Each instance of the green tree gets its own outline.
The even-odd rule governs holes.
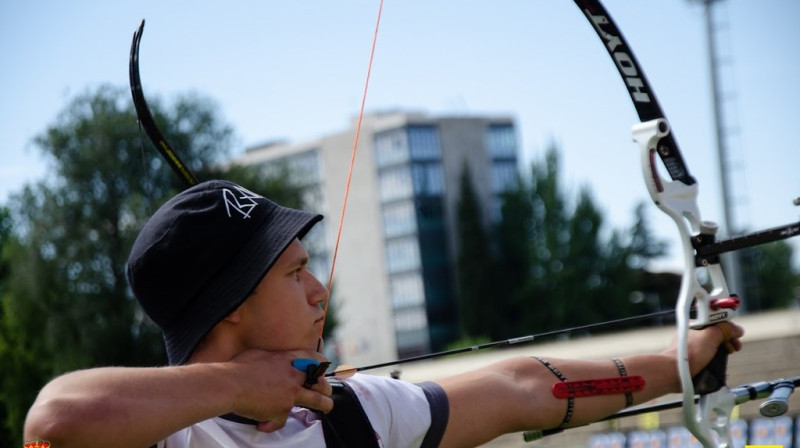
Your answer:
[[[634,303],[640,303],[644,307],[643,312],[651,312],[673,308],[679,291],[680,281],[680,275],[669,273],[654,273],[649,271],[651,261],[667,254],[667,243],[663,240],[656,237],[653,233],[647,212],[652,209],[648,203],[640,202],[634,208],[634,225],[629,229],[630,239],[629,243],[630,253],[628,264],[635,273],[637,287],[633,292],[631,299]]]
[[[755,311],[787,307],[796,302],[800,295],[800,274],[793,264],[793,247],[785,241],[777,241],[746,249],[740,253],[743,266],[744,277],[750,281],[745,281],[743,298],[747,303],[749,311]]]
[[[458,223],[457,285],[460,322],[462,336],[489,337],[491,333],[492,323],[495,319],[494,312],[497,308],[493,302],[497,299],[492,288],[494,270],[491,255],[489,234],[483,221],[483,208],[474,190],[469,169],[465,162],[461,175],[460,192],[460,199],[457,209]]]
[[[0,365],[3,371],[3,375],[8,375],[10,370],[14,369],[14,365],[8,362],[12,360],[12,353],[8,332],[4,324],[6,320],[3,303],[6,299],[11,262],[10,254],[12,242],[12,224],[9,209],[5,206],[0,206]],[[10,411],[7,404],[9,397],[14,395],[14,391],[6,388],[4,382],[0,379],[0,422],[6,423]],[[0,447],[8,446],[3,442],[9,443],[15,438],[14,434],[18,432],[4,424],[0,424]]]
[[[10,199],[9,208],[15,224],[13,239],[3,243],[3,260],[13,260],[3,283],[0,353],[3,368],[1,401],[7,412],[6,425],[15,435],[20,433],[25,414],[39,388],[54,375],[70,370],[102,365],[161,365],[165,359],[159,330],[144,316],[128,289],[124,270],[130,246],[148,215],[183,186],[137,129],[135,113],[125,89],[103,86],[76,97],[35,141],[52,166],[48,179],[28,186]],[[224,166],[232,142],[233,130],[219,120],[214,103],[197,96],[180,96],[170,109],[162,108],[158,100],[152,103],[155,118],[184,161],[198,178],[225,177],[289,205],[300,205],[299,193],[288,190],[280,179],[264,180],[250,168]]]
[[[625,315],[626,311],[621,305],[625,305],[629,293],[623,285],[623,278],[616,278],[615,274],[620,274],[620,267],[624,271],[626,266],[627,250],[620,246],[620,241],[616,238],[604,242],[602,237],[603,217],[588,190],[584,188],[580,191],[576,205],[569,219],[567,230],[569,235],[565,244],[565,255],[561,261],[562,267],[558,274],[553,298],[561,304],[562,315],[558,316],[562,326],[574,326],[592,322],[598,322]],[[617,257],[611,257],[611,252],[617,253]]]
[[[500,217],[493,230],[494,247],[496,252],[494,259],[495,285],[494,283],[493,307],[499,316],[493,326],[491,337],[497,339],[513,337],[530,331],[534,327],[521,328],[528,324],[523,324],[516,328],[508,328],[504,323],[513,322],[529,310],[530,297],[526,295],[523,287],[534,273],[533,268],[534,231],[533,226],[533,205],[529,186],[519,179],[515,187],[503,193]]]
[[[558,296],[559,277],[564,267],[564,263],[568,248],[565,244],[569,241],[567,199],[560,183],[558,151],[552,146],[546,153],[542,161],[534,161],[531,165],[527,197],[530,202],[531,214],[531,234],[530,249],[531,270],[530,275],[520,281],[520,288],[513,298],[515,303],[520,305],[518,325],[522,325],[526,331],[547,330],[559,325],[566,311],[566,302],[568,298]]]
[[[560,160],[557,147],[552,146],[542,159],[533,161],[530,168],[530,177],[503,195],[501,218],[491,234],[496,255],[492,271],[493,310],[485,312],[486,316],[495,316],[490,333],[492,338],[503,338],[624,317],[647,310],[646,304],[630,301],[631,293],[641,288],[642,277],[632,261],[655,258],[663,253],[663,243],[651,237],[641,208],[629,239],[622,232],[606,230],[603,214],[588,188],[581,188],[573,201],[560,178]]]
[[[4,255],[5,248],[10,244],[12,233],[12,223],[9,209],[5,206],[0,206],[0,301],[2,298],[8,276],[10,264],[10,260],[6,259]]]
[[[630,230],[631,237],[630,240],[631,255],[630,263],[633,268],[646,268],[649,262],[657,258],[664,256],[667,252],[667,243],[663,240],[656,238],[653,234],[650,222],[647,213],[649,203],[640,202],[635,206],[634,213],[634,224]]]

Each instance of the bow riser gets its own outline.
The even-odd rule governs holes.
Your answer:
[[[687,184],[679,180],[667,181],[659,175],[655,155],[661,142],[669,136],[670,130],[668,122],[662,118],[638,124],[633,127],[633,137],[640,147],[642,170],[647,188],[654,203],[673,220],[678,228],[682,244],[684,269],[676,311],[678,342],[678,370],[684,395],[683,408],[686,426],[704,447],[728,448],[729,442],[728,431],[731,411],[735,403],[730,390],[724,386],[724,369],[727,359],[727,351],[720,352],[712,363],[717,370],[713,375],[716,379],[721,375],[722,385],[709,386],[717,392],[702,395],[699,402],[695,403],[695,380],[689,368],[688,337],[690,328],[701,328],[730,319],[734,311],[726,308],[713,311],[714,300],[728,298],[729,293],[722,269],[718,261],[704,266],[708,274],[710,285],[707,289],[698,281],[694,242],[708,239],[713,240],[717,227],[714,223],[702,221],[697,202],[698,186],[696,182]],[[697,314],[695,320],[690,320],[690,313],[694,303]]]

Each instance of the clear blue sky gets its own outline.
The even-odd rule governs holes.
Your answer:
[[[141,72],[146,96],[167,99],[193,90],[214,99],[239,136],[238,150],[275,138],[299,142],[342,129],[358,112],[379,0],[332,2],[85,1],[50,1],[0,2],[0,136],[0,203],[25,183],[45,176],[43,164],[30,140],[51,124],[74,96],[103,82],[126,87],[131,35],[142,17],[148,19],[141,49]],[[540,157],[550,142],[556,141],[563,150],[564,181],[573,190],[589,186],[615,228],[630,226],[634,204],[648,199],[640,173],[638,148],[631,141],[630,127],[638,121],[620,79],[596,35],[571,0],[386,0],[366,109],[404,108],[438,114],[510,114],[516,117],[525,158]],[[729,135],[739,224],[758,229],[798,221],[800,209],[790,204],[800,193],[800,145],[793,133],[800,117],[800,2],[793,0],[721,0],[717,8],[728,126],[737,131]],[[712,122],[703,7],[687,0],[606,0],[606,5],[639,59],[667,115],[692,172],[699,181],[702,218],[721,222],[719,176]],[[674,241],[677,233],[666,217],[653,206],[651,216],[659,236]]]

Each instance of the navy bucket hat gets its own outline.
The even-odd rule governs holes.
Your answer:
[[[148,316],[162,329],[170,366],[184,364],[200,342],[217,323],[241,305],[288,246],[296,238],[301,238],[321,219],[321,215],[283,207],[232,182],[213,180],[198,184],[178,194],[163,205],[147,222],[135,241],[128,261],[127,272],[128,281],[137,299]]]

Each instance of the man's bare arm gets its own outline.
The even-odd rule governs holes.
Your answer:
[[[450,416],[441,447],[448,448],[477,446],[503,434],[533,429],[557,428],[562,422],[567,410],[567,400],[556,398],[552,392],[552,385],[560,381],[542,362],[532,358],[523,357],[502,361],[485,368],[437,381],[445,389],[450,407]],[[630,356],[622,358],[627,374],[643,376],[646,384],[643,390],[633,393],[634,404],[642,403],[665,394],[680,391],[674,345],[660,353]],[[574,411],[567,426],[578,426],[596,421],[625,408],[625,394],[577,398],[574,399]],[[619,377],[619,371],[613,361],[582,361],[559,359],[547,359],[569,380],[578,380]],[[710,361],[723,339],[722,331],[714,326],[701,331],[694,331],[691,338],[690,362],[694,373],[698,372]],[[739,350],[742,328],[731,324],[734,347]]]
[[[306,375],[291,366],[291,360],[298,357],[314,357],[314,353],[271,353],[259,351],[248,351],[239,355],[232,362],[195,364],[172,367],[138,368],[109,367],[72,372],[56,378],[43,388],[29,412],[25,424],[25,439],[44,439],[61,448],[103,446],[128,447],[146,447],[191,424],[231,412],[260,421],[269,421],[271,429],[282,427],[292,406],[298,405],[328,411],[332,408],[330,385],[322,379],[312,390],[301,387]]]

